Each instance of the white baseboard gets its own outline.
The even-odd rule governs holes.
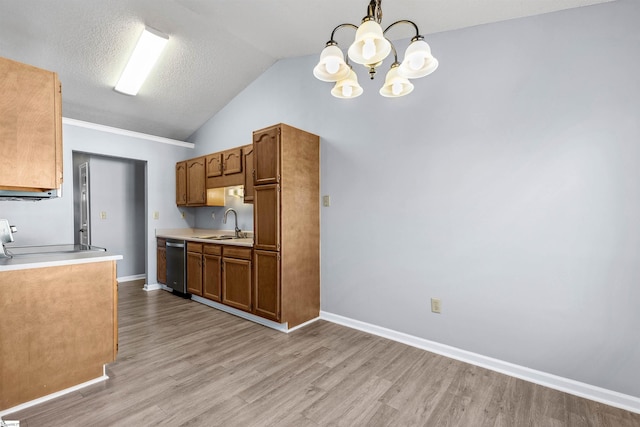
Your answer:
[[[138,280],[147,278],[145,274],[138,274],[140,275],[135,275],[120,277],[116,279],[118,282],[119,283]]]
[[[143,288],[144,291],[151,291],[164,289],[166,290],[171,289],[161,284],[156,283],[154,284],[145,284]]]
[[[77,385],[30,401],[4,410],[0,411],[0,418],[4,417],[9,414],[23,410],[28,408],[45,402],[50,400],[64,395],[78,390],[83,388],[109,379],[109,378],[106,374],[104,366],[103,367],[103,374],[102,376],[86,382]]]
[[[195,295],[191,295],[192,300],[231,314],[276,330],[287,333],[290,332],[286,323],[283,324],[271,321],[237,309]]]
[[[544,372],[532,369],[432,341],[364,322],[327,312],[321,310],[320,315],[321,319],[409,345],[418,348],[454,359],[488,369],[574,395],[636,413],[640,413],[640,398],[595,386]]]

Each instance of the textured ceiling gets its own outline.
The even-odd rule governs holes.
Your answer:
[[[185,139],[278,59],[320,53],[334,26],[344,22],[358,23],[366,13],[367,0],[331,0],[315,1],[293,0],[66,0],[0,0],[0,56],[58,72],[63,85],[63,113],[65,117],[176,139]],[[609,1],[605,0],[395,0],[383,2],[383,25],[399,19],[410,19],[416,22],[423,34],[427,34]],[[152,74],[136,97],[119,94],[113,88],[145,24],[168,34],[170,41]],[[406,38],[413,34],[399,30],[390,37]]]

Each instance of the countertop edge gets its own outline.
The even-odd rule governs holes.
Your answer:
[[[204,239],[193,236],[195,234],[226,234],[233,233],[233,231],[205,230],[207,229],[168,229],[166,230],[156,229],[156,238],[175,239],[196,242],[223,245],[247,247],[253,247],[253,238],[239,239],[227,239],[223,240],[209,239]]]
[[[77,253],[72,256],[66,255],[44,255],[41,257],[34,257],[31,259],[24,258],[16,259],[17,258],[10,259],[8,264],[0,264],[0,272],[21,270],[37,268],[54,267],[69,265],[90,263],[122,260],[124,256],[120,255],[97,253],[87,253],[80,256]]]

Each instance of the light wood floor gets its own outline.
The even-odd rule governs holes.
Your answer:
[[[110,380],[8,416],[4,420],[20,419],[21,427],[54,426],[310,426],[593,426],[640,426],[640,416],[533,384],[324,321],[320,321],[287,335],[162,291],[142,292],[140,285],[120,284],[120,350],[117,361],[106,368]]]

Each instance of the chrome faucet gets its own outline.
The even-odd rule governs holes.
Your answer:
[[[226,210],[224,214],[223,223],[226,224],[228,215],[231,211],[234,215],[235,219],[235,236],[236,238],[240,238],[240,233],[241,231],[239,227],[238,229],[238,224],[237,213],[234,208],[230,208]]]

